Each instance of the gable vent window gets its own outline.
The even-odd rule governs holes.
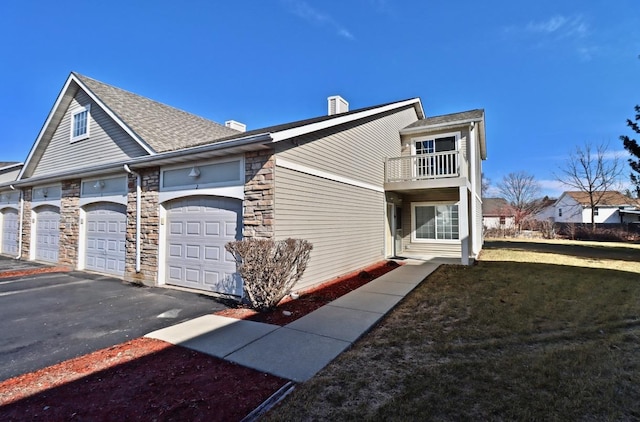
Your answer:
[[[75,109],[72,114],[71,121],[71,141],[78,141],[89,137],[89,125],[90,105]]]

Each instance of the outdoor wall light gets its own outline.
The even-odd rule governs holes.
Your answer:
[[[188,176],[194,178],[194,179],[199,177],[200,175],[200,171],[198,167],[194,166],[193,166]]]
[[[43,188],[42,190],[42,194],[44,198],[47,198],[48,194],[48,190],[47,188]]]
[[[92,186],[96,189],[100,189],[104,188],[105,185],[103,181],[101,180],[99,180]]]

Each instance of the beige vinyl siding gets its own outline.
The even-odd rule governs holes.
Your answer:
[[[304,275],[297,287],[301,289],[330,280],[342,274],[355,270],[384,259],[384,197],[383,193],[338,182],[280,167],[276,167],[275,188],[276,219],[275,228],[276,239],[281,240],[289,237],[306,239],[313,244],[310,262]]]
[[[15,181],[15,180],[19,173],[21,169],[19,166],[18,168],[14,170],[8,171],[5,173],[0,174],[0,183],[9,182]]]
[[[402,198],[402,226],[403,236],[402,240],[403,248],[403,253],[409,255],[425,255],[441,257],[460,257],[461,251],[461,246],[460,242],[445,242],[441,241],[427,242],[411,242],[412,218],[412,203],[421,202],[458,202],[459,198],[459,190],[455,188],[453,189],[436,189],[425,191],[412,195],[404,195]]]
[[[54,132],[52,138],[33,172],[33,177],[105,163],[114,162],[147,154],[141,146],[136,142],[92,100],[82,91],[78,91],[66,111],[60,123]],[[90,117],[89,138],[75,142],[70,142],[71,118],[73,110],[86,105],[90,103]]]
[[[285,141],[278,144],[276,151],[277,157],[296,163],[355,180],[377,185],[382,187],[384,180],[384,160],[388,157],[395,157],[400,155],[400,141],[399,130],[418,119],[413,105],[406,108],[388,113],[383,117],[377,115],[375,118],[362,120],[318,133],[314,133],[297,138],[293,141]]]

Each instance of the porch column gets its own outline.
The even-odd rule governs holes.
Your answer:
[[[458,219],[459,225],[459,237],[461,244],[461,261],[462,265],[469,265],[470,246],[469,237],[469,217],[468,194],[466,186],[459,186],[459,193]]]

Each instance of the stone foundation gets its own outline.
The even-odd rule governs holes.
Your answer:
[[[158,274],[159,234],[159,222],[160,224],[158,198],[160,175],[159,167],[140,170],[141,182],[141,218],[140,223],[141,231],[140,272],[136,272],[135,268],[136,264],[136,175],[128,175],[127,226],[125,276],[126,281],[156,286]]]
[[[25,188],[23,191],[23,207],[22,230],[22,247],[19,253],[21,259],[28,260],[30,257],[31,238],[32,222],[33,213],[32,212],[32,188]]]
[[[80,211],[79,207],[80,189],[81,183],[80,179],[63,181],[61,185],[60,229],[59,244],[59,264],[68,266],[72,268],[77,268],[78,260],[79,224],[79,217]]]
[[[275,187],[274,183],[275,161],[274,150],[264,150],[266,151],[249,152],[245,154],[245,181],[244,192],[245,196],[243,206],[243,238],[273,238],[275,233],[274,226],[274,201]]]

